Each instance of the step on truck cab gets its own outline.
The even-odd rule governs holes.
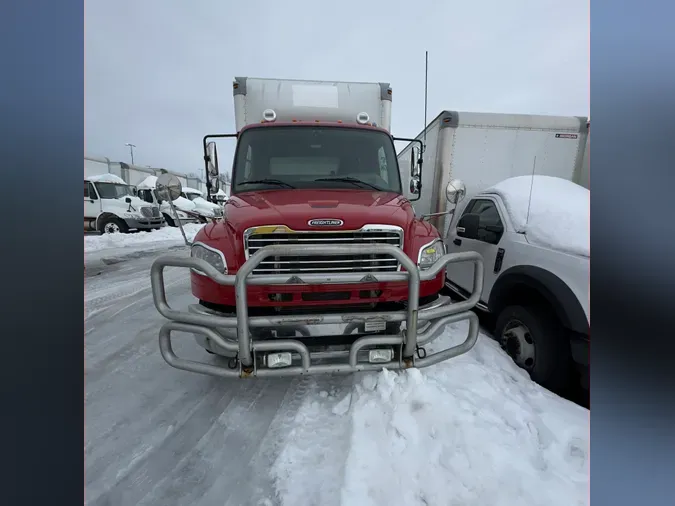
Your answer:
[[[135,196],[131,187],[121,178],[113,174],[106,174],[89,176],[84,179],[84,231],[96,231],[100,233],[124,233],[141,230],[155,230],[161,228],[164,222],[158,206],[147,203]]]
[[[230,193],[222,219],[206,225],[195,236],[189,257],[163,256],[155,261],[150,272],[154,299],[158,311],[169,320],[160,330],[160,350],[165,360],[174,368],[226,377],[283,376],[428,366],[470,351],[478,337],[478,321],[471,309],[478,300],[483,277],[482,260],[477,252],[446,254],[438,229],[416,217],[409,199],[404,196],[400,170],[412,171],[412,188],[419,195],[422,160],[412,160],[409,167],[399,167],[394,146],[395,139],[390,133],[392,91],[387,83],[316,82],[238,77],[233,83],[237,133],[206,135],[203,140],[208,193],[219,190],[219,171],[214,138],[236,138]],[[162,273],[167,266],[189,268],[195,302],[185,311],[168,306]],[[447,264],[470,261],[475,277],[473,295],[458,304],[442,295]],[[198,343],[209,352],[230,358],[227,365],[211,361],[198,362],[177,357],[172,348],[174,331],[193,333]],[[440,335],[448,323],[469,320],[468,335],[462,343],[428,355],[423,346]],[[180,195],[181,183],[166,174],[158,180],[158,191],[169,200]],[[455,204],[464,194],[449,190],[448,198]]]

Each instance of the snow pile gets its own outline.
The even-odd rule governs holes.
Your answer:
[[[143,231],[133,234],[126,234],[120,233],[114,234],[92,235],[84,236],[84,249],[85,253],[109,249],[126,248],[132,248],[137,249],[146,246],[151,247],[157,243],[165,244],[168,243],[174,243],[179,244],[184,242],[183,237],[178,227],[173,227],[165,226],[158,230],[154,231]],[[185,224],[184,229],[188,240],[192,241],[197,233],[204,226],[201,224]]]
[[[332,504],[368,506],[396,505],[526,506],[531,505],[576,506],[589,504],[589,411],[552,394],[532,382],[524,371],[518,369],[492,339],[481,335],[478,342],[468,354],[426,369],[363,375],[359,382],[331,406],[320,404],[329,402],[334,393],[322,392],[321,398],[307,401],[295,418],[296,424],[272,470],[278,497],[284,505]],[[444,348],[463,339],[468,326],[461,323],[451,326],[440,339]]]
[[[531,243],[555,249],[559,251],[590,257],[590,192],[583,187],[564,179],[547,176],[538,175],[514,177],[503,181],[484,192],[498,194],[505,200],[510,217],[516,230],[525,234]],[[530,204],[530,189],[532,189],[532,196]]]
[[[112,183],[116,184],[127,185],[127,183],[121,178],[113,174],[108,173],[100,175],[92,176],[85,178],[91,182]]]

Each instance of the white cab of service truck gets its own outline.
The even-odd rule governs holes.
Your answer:
[[[223,210],[220,205],[210,202],[203,198],[203,193],[198,189],[187,187],[183,187],[181,196],[191,201],[195,206],[195,212],[206,221],[207,219],[220,218],[223,216]]]
[[[106,233],[128,232],[134,230],[149,230],[158,229],[163,226],[163,219],[158,206],[147,203],[135,196],[131,186],[118,176],[109,173],[100,175],[89,176],[84,179],[84,230]]]
[[[529,372],[534,380],[555,391],[563,390],[570,379],[570,364],[576,364],[584,387],[588,383],[590,315],[589,277],[590,271],[590,192],[581,186],[561,178],[537,175],[509,178],[468,198],[459,205],[452,221],[446,243],[447,252],[475,251],[482,255],[485,267],[481,296],[478,308],[492,313],[495,318],[494,335],[517,364]],[[447,286],[463,299],[473,287],[473,271],[458,263],[447,266]]]
[[[459,179],[465,184],[468,197],[510,177],[535,174],[559,177],[579,184],[586,183],[589,178],[582,173],[588,168],[583,162],[589,126],[588,117],[461,112],[444,110],[426,128],[426,148],[423,155],[424,167],[421,180],[422,198],[413,203],[417,215],[440,214],[429,219],[445,237],[447,229],[445,188],[452,179]],[[418,157],[417,145],[409,144],[398,156],[401,167],[410,167],[410,156],[413,150]],[[424,130],[415,138],[425,141]],[[409,180],[410,174],[403,173],[402,180]]]
[[[517,364],[529,372],[534,380],[555,391],[562,392],[570,380],[568,358],[581,374],[582,383],[587,384],[590,321],[588,289],[589,263],[589,190],[580,185],[589,185],[587,145],[590,124],[587,117],[476,113],[443,111],[427,126],[421,198],[413,204],[418,215],[423,215],[441,231],[447,252],[476,251],[482,255],[485,267],[482,291],[478,308],[493,313],[495,321],[494,335]],[[473,271],[460,264],[450,264],[446,270],[446,286],[462,299],[472,287]],[[445,187],[450,182],[462,187],[466,198],[454,209],[445,196]],[[401,167],[410,167],[410,156],[417,147],[409,144],[398,156]],[[416,139],[425,139],[422,131]]]
[[[174,227],[178,226],[178,219],[182,224],[189,223],[194,223],[198,221],[195,212],[195,204],[183,197],[179,197],[173,202],[176,208],[177,216],[173,211],[169,203],[160,199],[157,193],[156,188],[157,176],[148,176],[142,182],[137,185],[138,193],[139,197],[146,202],[158,205],[162,215],[168,225]]]
[[[259,123],[268,109],[274,112],[276,122],[290,122],[315,121],[318,107],[321,111],[321,120],[327,122],[341,122],[346,117],[355,117],[363,112],[367,113],[372,124],[391,131],[391,121],[392,92],[389,83],[383,83],[288,80],[244,77],[236,77],[234,81],[234,98],[236,130],[239,131],[245,126],[252,123]],[[249,94],[256,99],[249,99]]]

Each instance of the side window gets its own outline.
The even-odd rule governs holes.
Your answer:
[[[146,189],[142,190],[138,190],[138,196],[144,201],[149,203],[153,203],[153,199],[152,190]]]
[[[91,182],[85,182],[85,198],[88,198],[93,200],[97,200],[99,198],[98,197],[94,188]]]
[[[498,244],[504,232],[504,227],[498,209],[493,201],[484,199],[476,199],[468,204],[462,215],[471,214],[476,214],[479,216],[478,237],[475,239],[491,244]]]

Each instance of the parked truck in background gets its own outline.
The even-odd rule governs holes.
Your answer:
[[[192,202],[195,206],[195,212],[198,214],[200,222],[205,223],[209,221],[207,220],[221,218],[223,214],[223,210],[222,205],[207,201],[203,196],[203,193],[195,188],[183,187],[181,197],[182,197]]]
[[[422,179],[422,198],[415,203],[416,211],[442,231],[447,252],[479,252],[483,258],[486,268],[477,309],[494,315],[494,335],[518,365],[529,372],[535,381],[559,393],[568,388],[575,369],[581,373],[582,386],[588,387],[590,318],[588,282],[589,278],[589,192],[579,185],[589,186],[588,137],[590,123],[586,117],[561,117],[472,113],[444,111],[426,128],[425,170]],[[446,286],[459,301],[470,296],[473,289],[473,273],[460,264],[453,264],[446,269]],[[448,182],[466,190],[467,197],[454,213],[454,206],[447,206],[444,194],[437,189]],[[418,146],[410,144],[398,155],[401,166],[417,154]],[[425,139],[422,131],[416,139]]]
[[[164,221],[158,207],[154,205],[149,205],[133,194],[132,187],[119,177],[113,174],[106,173],[101,175],[92,175],[84,178],[84,230],[105,233],[124,233],[139,230],[155,230],[162,227]]]
[[[189,223],[198,223],[199,217],[195,211],[196,205],[192,202],[183,196],[179,196],[174,202],[173,207],[164,199],[160,198],[156,190],[157,176],[152,175],[147,177],[137,185],[138,195],[143,201],[159,206],[162,215],[167,224],[172,227],[176,227],[180,223],[184,224]]]
[[[230,194],[222,220],[205,225],[193,239],[190,258],[165,256],[154,261],[150,277],[157,310],[169,320],[160,331],[160,350],[165,360],[175,368],[226,377],[282,376],[428,366],[467,352],[477,342],[478,320],[470,310],[478,299],[483,276],[481,256],[474,252],[446,255],[438,228],[415,216],[411,199],[406,197],[401,175],[410,175],[414,187],[424,175],[422,160],[413,159],[404,167],[399,166],[394,145],[396,139],[390,134],[392,91],[387,83],[328,82],[238,78],[233,83],[236,133],[207,135],[203,140],[208,192],[219,190],[219,173],[214,138],[236,138]],[[169,266],[189,268],[195,302],[187,311],[173,310],[167,303],[162,271]],[[442,295],[447,264],[470,261],[475,275],[475,294],[459,304]],[[170,343],[174,331],[191,332],[205,350],[231,358],[228,366],[179,358]],[[465,342],[429,355],[423,346],[440,335],[447,323],[470,320]],[[165,174],[156,189],[169,199],[180,195],[181,183]],[[448,185],[446,195],[453,204],[460,195]]]

